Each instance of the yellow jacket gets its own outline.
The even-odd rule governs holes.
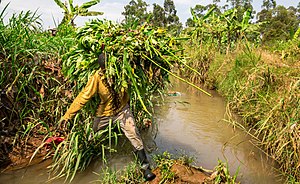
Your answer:
[[[63,117],[64,120],[68,120],[72,118],[91,98],[97,92],[101,100],[97,110],[96,115],[97,117],[101,117],[106,116],[106,117],[115,115],[123,109],[128,102],[129,100],[129,96],[126,91],[117,94],[112,87],[109,86],[107,80],[105,76],[101,71],[102,70],[98,70],[88,81],[86,86],[85,87],[79,94],[75,99]]]

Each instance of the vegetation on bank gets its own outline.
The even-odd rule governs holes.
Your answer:
[[[143,83],[141,79],[154,74],[152,70],[157,58],[160,64],[164,63],[163,67],[158,67],[156,72],[163,74],[163,79],[167,81],[166,75],[174,68],[167,65],[175,60],[181,70],[179,72],[184,78],[188,78],[194,83],[204,83],[209,87],[216,89],[228,100],[228,104],[231,110],[239,115],[244,120],[245,124],[233,123],[238,127],[244,129],[257,140],[256,144],[262,148],[269,156],[278,162],[283,175],[288,176],[290,182],[300,181],[299,169],[300,137],[299,117],[300,103],[300,65],[299,16],[297,8],[291,8],[277,7],[275,1],[264,1],[264,9],[259,14],[259,19],[256,24],[252,23],[253,9],[246,3],[249,9],[241,9],[241,4],[232,3],[235,7],[221,9],[216,3],[206,6],[196,6],[192,10],[192,17],[188,22],[188,28],[182,31],[181,27],[177,27],[178,19],[173,1],[167,0],[164,7],[154,6],[153,12],[146,16],[144,12],[137,11],[139,15],[134,15],[134,6],[139,5],[145,8],[148,4],[138,3],[130,3],[124,13],[126,20],[125,27],[116,28],[117,39],[133,37],[122,33],[122,29],[135,27],[139,27],[142,22],[148,21],[155,26],[162,26],[164,29],[150,28],[132,33],[147,39],[149,45],[142,45],[139,57],[152,62],[151,67],[147,65],[148,72],[144,77],[128,76],[131,82],[138,81],[134,89],[134,98],[137,105],[135,113],[141,123],[145,117],[149,118],[143,105],[141,94],[150,97],[144,102],[150,110],[152,105],[153,92],[156,86],[149,82],[153,88],[149,89]],[[0,68],[0,90],[1,95],[0,112],[1,129],[0,146],[0,166],[9,165],[10,153],[21,153],[24,157],[33,153],[37,147],[41,145],[34,155],[43,147],[42,140],[57,133],[54,126],[76,95],[80,88],[74,79],[64,77],[61,71],[63,65],[70,67],[65,70],[65,75],[74,66],[72,73],[83,63],[69,56],[89,55],[95,60],[96,54],[92,35],[101,40],[101,36],[93,33],[78,35],[72,24],[60,24],[55,35],[43,30],[41,21],[36,13],[28,12],[13,15],[6,24],[3,20],[6,7],[0,14]],[[106,151],[114,151],[110,145],[116,141],[119,135],[118,131],[106,130],[107,135],[94,135],[94,140],[89,140],[91,119],[89,105],[75,118],[66,141],[58,146],[55,153],[53,171],[59,176],[72,180],[77,171],[85,169],[93,155],[102,155],[104,160]],[[113,64],[114,59],[129,62],[124,49],[126,45],[119,45],[122,51],[121,55],[115,55],[118,50],[111,49],[111,65],[111,75],[115,75],[119,79],[119,87],[125,85],[125,74],[133,74],[140,69],[131,66],[122,72],[118,73],[120,69]],[[181,32],[181,37],[191,37],[188,41],[177,40],[175,36],[159,38],[152,36],[160,30],[177,35]],[[185,44],[185,52],[170,49],[176,41]],[[170,158],[157,165],[163,168],[166,163],[174,163]],[[85,119],[85,128],[78,120]],[[141,45],[137,39],[137,45],[130,45],[134,48]],[[65,173],[58,172],[63,165]],[[105,142],[107,146],[98,146]],[[282,27],[278,34],[277,27]],[[182,60],[182,53],[187,57]],[[72,14],[71,10],[64,12]],[[73,21],[73,17],[67,21]],[[165,73],[160,71],[166,69]],[[166,56],[171,56],[165,60]],[[106,42],[111,40],[102,40]]]
[[[209,79],[220,93],[227,99],[231,111],[236,113],[243,119],[244,125],[235,123],[235,125],[247,131],[256,138],[256,144],[263,148],[269,156],[278,162],[281,171],[292,180],[298,181],[300,177],[299,165],[300,129],[299,125],[300,117],[300,65],[299,60],[296,62],[290,62],[281,58],[277,55],[271,54],[267,51],[255,48],[244,47],[227,56],[218,54],[211,64],[208,73]]]
[[[151,182],[145,182],[142,174],[140,171],[139,167],[136,163],[132,162],[122,170],[113,170],[109,168],[103,169],[99,175],[99,183],[113,183],[117,184],[126,183],[144,183],[155,184],[159,183],[163,184],[168,183],[185,183],[194,184],[203,183],[207,184],[220,183],[228,183],[233,184],[238,183],[236,180],[238,173],[238,169],[233,176],[229,174],[228,166],[224,163],[220,161],[216,167],[212,170],[206,170],[202,168],[193,165],[193,158],[183,155],[176,157],[167,152],[163,152],[165,153],[155,155],[153,159],[155,167],[153,172],[158,176]]]
[[[6,24],[3,19],[8,4],[0,14],[0,51],[0,65],[1,69],[0,76],[1,103],[0,107],[1,123],[1,132],[0,143],[1,151],[0,165],[4,166],[10,163],[9,153],[13,153],[12,150],[16,149],[18,153],[24,153],[25,156],[28,151],[36,148],[35,143],[31,140],[36,136],[43,136],[49,132],[54,123],[59,120],[65,108],[63,104],[67,101],[66,95],[70,87],[64,80],[61,71],[61,55],[65,53],[73,43],[73,39],[75,31],[73,27],[65,26],[61,26],[58,30],[57,36],[51,36],[51,32],[43,31],[42,23],[37,13],[28,11],[14,14]],[[20,154],[15,157],[19,158]]]
[[[238,127],[242,128],[255,138],[255,144],[261,148],[272,158],[278,162],[280,169],[284,175],[288,177],[289,182],[299,181],[300,177],[299,173],[300,133],[300,129],[299,125],[300,117],[299,113],[300,105],[300,41],[296,33],[288,41],[278,40],[269,40],[267,44],[261,46],[259,31],[264,27],[252,24],[248,24],[249,16],[246,12],[240,22],[235,19],[235,11],[227,11],[222,14],[212,9],[202,16],[198,16],[194,15],[194,24],[195,28],[188,33],[193,36],[197,32],[196,36],[194,40],[186,43],[186,50],[191,58],[188,64],[194,68],[198,68],[198,70],[201,75],[197,76],[188,72],[182,73],[195,82],[203,83],[210,88],[215,89],[223,95],[227,100],[230,111],[236,113],[241,117],[244,123],[233,123]]]

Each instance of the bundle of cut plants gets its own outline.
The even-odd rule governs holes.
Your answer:
[[[137,123],[142,122],[143,119],[151,117],[152,98],[154,92],[164,89],[166,83],[169,82],[169,75],[172,75],[203,91],[202,89],[172,73],[172,69],[175,65],[179,66],[185,63],[181,54],[180,41],[186,38],[175,38],[168,34],[164,29],[154,28],[146,24],[128,28],[119,24],[115,24],[109,21],[94,20],[79,28],[76,36],[77,44],[64,56],[63,67],[63,71],[66,76],[68,81],[75,84],[73,91],[75,92],[74,97],[85,86],[90,76],[99,70],[98,55],[105,53],[106,75],[109,83],[116,93],[126,90],[130,91],[131,107]],[[92,136],[92,140],[89,136],[94,134],[91,129],[91,122],[84,110],[77,114],[72,125],[72,127],[64,142],[57,147],[54,156],[54,160],[51,168],[55,176],[51,179],[63,177],[72,181],[77,171],[84,170],[93,158],[101,156],[104,161],[106,151],[115,151],[112,147],[112,141],[117,143],[119,134],[109,127],[104,131],[94,133],[102,136]],[[98,104],[97,100],[92,100],[91,104],[86,106],[87,111],[93,111],[94,105]],[[83,121],[86,123],[78,123]]]
[[[166,82],[169,82],[169,75],[172,75],[186,82],[204,92],[202,89],[172,73],[171,69],[175,66],[185,65],[184,58],[182,54],[183,50],[180,45],[180,41],[188,38],[176,38],[169,34],[164,29],[151,27],[150,25],[146,24],[135,26],[129,28],[120,24],[115,24],[109,21],[93,20],[78,30],[77,39],[77,44],[65,57],[65,61],[62,69],[70,81],[76,81],[77,85],[76,91],[80,91],[87,81],[89,76],[95,72],[100,67],[97,61],[98,55],[105,52],[106,58],[106,75],[116,91],[130,90],[131,94],[131,103],[135,115],[142,115],[138,113],[146,112],[146,114],[150,115],[151,98],[153,93],[164,88]],[[193,69],[187,66],[187,68]]]

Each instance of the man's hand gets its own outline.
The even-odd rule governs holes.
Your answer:
[[[149,119],[143,119],[143,123],[145,127],[146,128],[150,128],[151,124],[152,126],[152,121]]]

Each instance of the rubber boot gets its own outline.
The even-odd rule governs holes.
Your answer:
[[[150,165],[148,160],[144,149],[140,150],[138,150],[135,152],[137,156],[138,161],[141,165],[141,169],[143,170],[144,177],[146,181],[150,181],[154,179],[156,176],[150,169]]]

